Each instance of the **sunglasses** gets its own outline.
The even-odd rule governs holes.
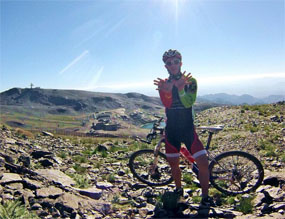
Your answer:
[[[175,59],[171,61],[167,61],[166,64],[168,66],[170,66],[174,64],[177,65],[181,62],[180,61],[179,59]]]

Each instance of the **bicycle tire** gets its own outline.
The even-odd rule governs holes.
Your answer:
[[[229,151],[221,154],[215,157],[209,165],[210,179],[211,184],[218,190],[229,195],[234,195],[248,193],[255,191],[261,184],[263,180],[264,176],[264,170],[262,165],[258,159],[252,155],[248,153],[240,151]]]
[[[170,184],[173,180],[170,167],[167,161],[166,155],[160,152],[158,152],[158,158],[157,169],[155,170],[155,174],[150,174],[150,170],[152,163],[153,165],[154,157],[154,150],[148,149],[144,149],[135,152],[130,156],[129,163],[129,167],[132,173],[137,179],[146,184],[150,186],[164,186]]]

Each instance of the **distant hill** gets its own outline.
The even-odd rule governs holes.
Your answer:
[[[237,105],[250,104],[248,105],[262,104],[266,104],[275,103],[279,101],[284,101],[285,99],[285,95],[271,95],[267,97],[263,98],[257,98],[250,95],[245,94],[240,96],[236,95],[231,95],[224,93],[219,93],[215,94],[212,94],[200,96],[198,97],[198,101],[209,102],[209,101],[218,104]]]
[[[48,89],[32,88],[13,88],[11,89],[0,93],[0,103],[2,111],[7,111],[11,110],[21,112],[25,109],[26,112],[32,108],[34,112],[37,110],[44,113],[55,114],[79,114],[93,112],[99,112],[105,110],[111,110],[120,108],[124,108],[128,111],[133,111],[139,109],[152,113],[156,113],[164,109],[159,97],[152,97],[137,93],[128,93],[124,94],[118,93],[107,93],[73,90]],[[198,112],[213,107],[221,105],[219,104],[212,103],[208,101],[204,102],[195,102],[195,111]]]
[[[108,93],[92,92],[76,90],[43,89],[37,88],[30,89],[30,88],[13,88],[4,92],[0,93],[0,105],[5,106],[20,106],[25,107],[40,108],[54,114],[61,113],[78,113],[99,111],[120,108],[125,108],[129,110],[140,108],[148,111],[162,109],[162,107],[159,97],[150,97],[142,94],[136,93],[118,94],[120,93]]]

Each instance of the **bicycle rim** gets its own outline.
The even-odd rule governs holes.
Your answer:
[[[210,173],[210,179],[211,183],[215,188],[224,193],[232,195],[242,194],[251,192],[256,190],[261,184],[263,180],[264,175],[264,171],[262,165],[258,159],[252,155],[245,152],[237,151],[229,151],[221,154],[214,158],[209,167]]]
[[[172,182],[173,181],[171,173],[171,170],[166,158],[166,155],[160,152],[158,154],[158,158],[156,167],[154,168],[153,164],[155,159],[154,152],[154,150],[144,149],[146,150],[141,150],[134,152],[131,156],[129,161],[129,165],[130,169],[134,176],[142,182],[147,184],[151,186],[163,186],[168,184]]]

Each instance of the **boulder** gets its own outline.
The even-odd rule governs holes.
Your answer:
[[[51,198],[60,196],[63,192],[61,189],[54,186],[49,186],[51,187],[41,188],[36,190],[36,196],[39,198],[47,198],[45,197]]]
[[[60,184],[63,186],[67,186],[69,187],[76,184],[76,182],[70,177],[65,174],[59,170],[49,169],[40,169],[35,172],[41,176],[45,177],[46,179],[55,183]]]
[[[21,182],[23,181],[20,175],[13,173],[3,173],[1,178],[0,180],[0,184],[4,184],[16,182]]]
[[[83,189],[73,188],[76,190],[82,195],[87,196],[93,199],[97,200],[101,198],[102,194],[102,190],[95,188],[97,187],[91,187],[93,188]]]
[[[111,189],[113,186],[113,184],[112,183],[104,182],[97,182],[96,185],[97,188],[105,190],[107,189]]]
[[[54,154],[48,151],[38,150],[36,150],[32,152],[31,155],[33,158],[37,159],[48,156],[52,156],[50,155]]]
[[[42,134],[45,136],[55,137],[54,136],[52,133],[44,131],[42,131]]]

